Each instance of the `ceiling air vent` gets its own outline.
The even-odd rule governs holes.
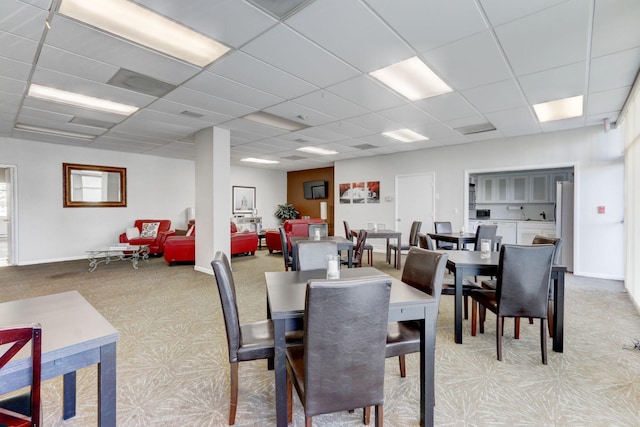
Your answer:
[[[299,156],[295,155],[290,156],[282,157],[282,159],[293,160],[299,160],[306,159],[306,157]]]
[[[298,138],[294,140],[294,142],[305,143],[309,142],[309,141],[302,138]]]
[[[74,117],[68,122],[71,123],[86,126],[99,128],[108,129],[116,125],[116,123],[94,119],[78,117]]]
[[[195,118],[199,118],[204,117],[204,115],[199,113],[194,112],[187,110],[183,111],[180,114],[191,117]]]
[[[306,3],[310,3],[312,0],[249,0],[249,2],[279,19],[282,19],[300,10]]]
[[[121,68],[107,83],[111,85],[149,95],[157,97],[162,97],[176,88],[176,86],[172,85],[142,74],[129,70]]]
[[[353,146],[353,148],[356,148],[361,150],[365,150],[377,148],[379,147],[371,144],[365,143],[366,144],[362,144]]]
[[[486,123],[476,124],[453,129],[457,131],[464,135],[467,135],[493,131],[497,130],[491,123],[487,122]]]

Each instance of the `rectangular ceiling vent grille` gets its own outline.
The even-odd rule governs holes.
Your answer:
[[[355,148],[362,150],[367,150],[377,148],[379,147],[371,144],[365,143],[366,144],[362,144],[353,146]]]
[[[183,111],[180,114],[191,117],[195,118],[199,118],[204,117],[204,114],[202,114],[194,112],[187,110]]]
[[[307,158],[305,157],[294,155],[290,156],[282,157],[282,159],[293,160],[302,160]]]
[[[485,123],[471,125],[453,129],[457,131],[464,135],[467,135],[493,131],[497,130],[491,123],[487,122]]]
[[[117,71],[107,83],[107,84],[152,96],[158,97],[162,97],[175,89],[176,86],[161,81],[149,76],[122,68]]]
[[[283,19],[297,12],[308,3],[309,3],[313,0],[249,0],[249,2],[279,19]]]
[[[293,141],[295,142],[301,143],[305,143],[309,142],[309,141],[302,138],[298,138]]]

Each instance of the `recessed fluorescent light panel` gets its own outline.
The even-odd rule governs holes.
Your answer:
[[[393,64],[370,73],[370,75],[404,96],[410,100],[414,101],[447,93],[453,90],[443,81],[425,64],[417,57],[413,57],[406,60]]]
[[[62,103],[95,110],[123,115],[131,115],[140,108],[128,105],[70,92],[44,86],[33,84],[29,87],[28,96],[54,102]]]
[[[314,154],[323,155],[333,155],[339,153],[336,151],[324,149],[317,147],[307,146],[309,147],[302,147],[297,149],[297,150]]]
[[[97,136],[93,135],[73,132],[30,125],[25,124],[17,123],[14,128],[15,130],[19,130],[23,131],[55,136],[68,137],[78,139],[89,140],[93,140]]]
[[[153,12],[131,1],[125,0],[104,0],[98,1],[76,0],[62,0],[58,11],[62,14],[139,44],[198,66],[203,67],[211,63],[226,53],[230,48],[197,32]]]
[[[255,112],[257,113],[252,113],[245,116],[242,118],[249,120],[269,126],[289,131],[295,131],[303,129],[309,127],[305,125],[285,118],[268,113],[264,112]]]
[[[263,164],[276,164],[280,161],[262,159],[254,158],[243,158],[245,159],[241,159],[241,161],[246,162],[258,163]]]
[[[384,132],[383,135],[384,135],[402,142],[407,142],[407,143],[420,141],[424,140],[428,140],[429,138],[413,131],[408,129],[401,129],[396,131]]]
[[[582,95],[533,105],[535,111],[540,123],[582,116],[583,114],[583,96]]]

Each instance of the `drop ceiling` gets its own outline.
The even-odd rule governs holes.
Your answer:
[[[1,0],[0,5],[0,136],[39,140],[45,142],[185,159],[195,158],[194,132],[214,125],[231,131],[231,164],[253,165],[239,161],[246,157],[277,160],[278,164],[254,166],[285,171],[323,167],[339,160],[599,125],[616,122],[640,68],[640,0],[547,0],[531,1],[483,0],[321,0],[285,3],[293,8],[269,13],[265,7],[279,2],[261,1],[259,6],[244,0],[137,0],[139,4],[231,47],[229,53],[203,69],[92,28],[57,13],[57,0]],[[451,93],[412,102],[371,78],[369,72],[417,55],[453,89]],[[58,104],[25,96],[31,82],[136,106],[141,110],[128,117]],[[532,104],[584,94],[584,116],[539,124]],[[289,132],[250,121],[241,117],[260,110],[307,125],[303,130]],[[400,143],[381,134],[406,127],[430,138],[424,142]],[[90,140],[40,134],[14,128],[18,124],[92,135]],[[338,151],[334,156],[317,156],[296,150],[305,145]],[[496,129],[465,134],[466,128]]]

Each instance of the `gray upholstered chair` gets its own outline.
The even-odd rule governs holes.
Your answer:
[[[553,244],[555,248],[553,258],[553,264],[556,265],[559,260],[560,251],[562,244],[562,238],[540,236],[542,235],[535,235],[532,241],[532,245],[543,244]],[[550,287],[549,292],[548,321],[549,333],[551,337],[553,336],[554,296],[553,287]],[[493,290],[496,290],[496,282],[495,278],[490,280],[483,280],[481,284],[482,288]],[[515,335],[516,339],[519,339],[519,328],[516,328]],[[529,318],[529,323],[533,324],[533,318]]]
[[[373,247],[372,245],[365,242],[364,248],[364,252],[367,252],[367,261],[370,266],[374,265],[373,264]],[[348,221],[344,220],[343,222],[345,233],[346,240],[347,239],[353,241],[353,236]]]
[[[228,258],[223,252],[218,251],[211,263],[214,273],[221,301],[226,330],[230,367],[230,399],[229,424],[234,425],[238,398],[238,366],[239,362],[270,358],[274,357],[274,343],[273,326],[271,320],[265,320],[249,323],[240,324],[236,298],[235,284]],[[296,343],[302,342],[302,332],[294,332],[288,334],[286,338],[288,342]]]
[[[295,258],[297,263],[296,268],[297,271],[313,270],[318,269],[327,269],[328,259],[328,255],[338,255],[337,244],[332,241],[321,241],[306,240],[297,242],[295,251],[297,251]]]
[[[316,235],[316,231],[317,229],[319,233],[319,237],[327,237],[328,235],[328,224],[324,223],[311,223],[309,224],[308,225],[308,237],[315,237]]]
[[[451,222],[437,221],[434,224],[434,229],[435,233],[449,234],[453,232]],[[453,243],[447,242],[437,242],[437,249],[444,250],[450,250],[454,249]],[[462,248],[457,248],[460,249]]]
[[[31,366],[30,390],[0,400],[0,426],[40,426],[42,418],[41,409],[41,362],[42,340],[42,327],[38,324],[27,325],[5,326],[0,328],[0,345],[4,347],[0,353],[0,371],[22,349],[30,342]]]
[[[285,267],[285,271],[289,271],[289,268],[293,268],[293,260],[289,250],[288,240],[285,232],[283,226],[279,226],[279,231],[282,248],[282,253]]]
[[[436,300],[436,306],[439,304],[443,281],[448,255],[415,247],[410,249],[403,268],[402,281],[413,287],[433,296]],[[401,377],[406,377],[405,354],[420,352],[420,326],[418,321],[404,321],[402,322],[388,322],[387,334],[386,357],[392,357],[399,356],[400,371]],[[437,318],[433,318],[431,324],[426,323],[427,333],[435,333]]]
[[[418,232],[420,232],[422,221],[413,221],[410,231],[408,242],[407,244],[403,244],[399,248],[397,243],[389,244],[387,252],[394,261],[394,267],[397,267],[396,260],[396,252],[399,250],[408,250],[412,247],[418,247]]]
[[[477,227],[475,239],[474,244],[474,251],[481,251],[481,241],[486,239],[487,240],[491,240],[491,250],[495,250],[496,247],[497,249],[498,239],[496,235],[497,231],[497,225],[486,225],[482,224]]]
[[[478,305],[481,305],[479,319],[480,333],[484,333],[484,323],[487,309],[495,313],[497,317],[497,330],[496,335],[498,360],[502,360],[502,339],[504,323],[504,318],[509,317],[515,318],[516,329],[519,327],[519,317],[541,318],[540,333],[542,360],[543,364],[547,364],[546,322],[548,314],[548,302],[551,268],[555,246],[550,245],[502,245],[500,253],[496,290],[479,289],[471,291],[470,295],[473,301],[472,312],[472,336],[476,336],[476,323],[478,319]]]
[[[381,427],[383,419],[385,356],[385,339],[387,327],[391,279],[382,275],[357,279],[313,280],[308,282],[307,287],[304,320],[304,346],[289,346],[286,351],[287,385],[289,412],[291,419],[292,389],[293,385],[305,410],[306,426],[310,427],[312,416],[364,407],[367,418],[369,406],[375,406],[376,425]]]

